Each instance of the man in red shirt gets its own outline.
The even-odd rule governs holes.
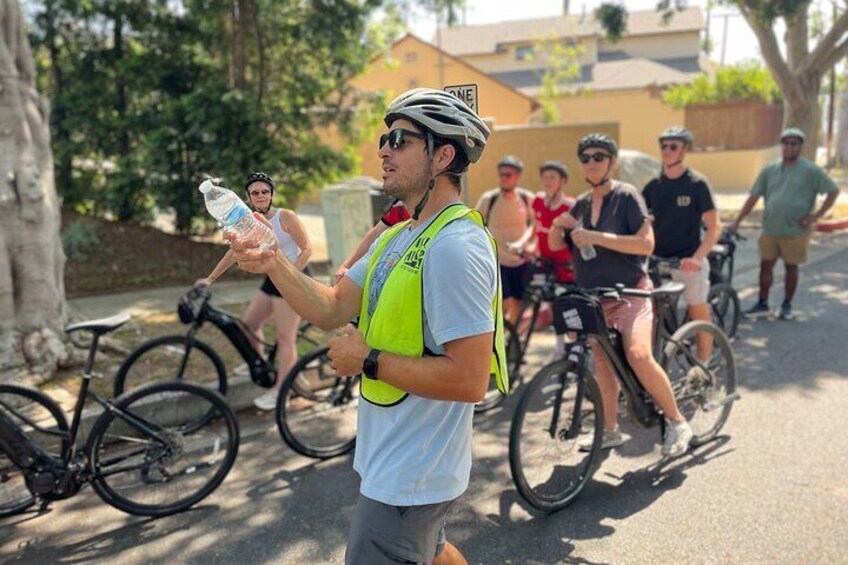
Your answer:
[[[558,283],[570,283],[574,281],[571,249],[567,247],[553,252],[548,243],[548,235],[554,219],[572,208],[575,200],[563,193],[563,188],[568,181],[568,171],[566,166],[558,161],[550,160],[543,163],[540,168],[540,179],[543,191],[537,193],[531,205],[535,218],[534,225],[529,227],[518,241],[511,243],[509,247],[516,250],[523,250],[535,236],[536,242],[536,251],[539,256],[553,262],[553,269]],[[556,346],[555,355],[560,356],[564,353],[564,336],[558,336]]]

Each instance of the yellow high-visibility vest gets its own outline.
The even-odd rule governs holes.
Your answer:
[[[445,208],[409,246],[396,264],[392,266],[381,291],[373,315],[369,315],[370,286],[375,269],[387,245],[404,229],[408,226],[409,220],[395,225],[382,235],[370,259],[364,285],[359,327],[368,346],[386,352],[409,357],[420,357],[424,355],[423,300],[423,267],[428,248],[440,230],[453,221],[468,217],[486,232],[493,249],[493,257],[497,258],[497,247],[494,239],[485,227],[480,212],[458,203]],[[497,290],[492,301],[492,311],[495,323],[490,374],[495,379],[499,390],[506,395],[509,388],[504,339],[500,274],[497,269]],[[370,379],[361,375],[361,396],[373,404],[386,407],[400,404],[409,394],[380,380]]]

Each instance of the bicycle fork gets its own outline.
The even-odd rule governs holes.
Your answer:
[[[558,376],[559,385],[551,423],[549,430],[550,438],[555,438],[559,421],[561,402],[567,386],[568,369],[576,366],[577,384],[576,397],[569,425],[560,439],[567,441],[573,440],[579,435],[582,423],[580,418],[582,406],[582,402],[586,387],[586,376],[588,357],[586,350],[587,344],[584,340],[571,346],[567,357],[568,361],[565,370]]]

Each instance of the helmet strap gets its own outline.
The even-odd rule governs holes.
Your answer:
[[[612,159],[608,159],[608,163],[607,170],[602,180],[598,183],[593,183],[590,179],[586,178],[586,182],[594,189],[600,187],[604,185],[609,181],[611,172]]]
[[[417,221],[424,208],[428,202],[429,196],[435,185],[435,175],[428,183],[427,189],[422,197],[419,201],[414,210],[412,214],[412,219]]]

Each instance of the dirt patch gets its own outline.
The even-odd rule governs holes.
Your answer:
[[[69,229],[77,234],[75,252],[69,254],[65,270],[66,295],[71,298],[101,293],[110,293],[179,285],[188,285],[211,271],[227,250],[224,244],[196,241],[189,237],[169,234],[156,229],[129,222],[116,222],[84,216],[65,211],[62,218],[62,229],[65,234]],[[232,267],[220,280],[236,280],[256,277]]]
[[[126,351],[133,351],[149,340],[163,336],[174,335],[184,335],[189,328],[180,322],[174,312],[154,312],[149,314],[133,316],[132,321],[108,337]],[[100,349],[98,353],[94,370],[96,378],[91,382],[91,387],[94,392],[106,397],[112,397],[115,377],[127,354],[122,352]],[[225,335],[211,324],[205,324],[197,334],[196,338],[208,344],[221,358],[225,366],[227,375],[231,376],[236,368],[244,364],[244,360]],[[51,381],[41,387],[47,391],[63,392],[75,397],[81,383],[81,366],[59,371]],[[157,356],[146,357],[145,371],[149,371],[150,375],[167,375],[178,368],[179,359],[172,356]],[[311,339],[324,344],[329,338],[329,334],[317,328],[311,327],[308,334]],[[275,325],[272,321],[263,327],[263,334],[266,342],[273,342],[275,334]],[[226,310],[234,315],[239,316],[246,310],[248,303],[227,306]],[[302,356],[315,345],[304,340],[298,340],[298,357]]]

